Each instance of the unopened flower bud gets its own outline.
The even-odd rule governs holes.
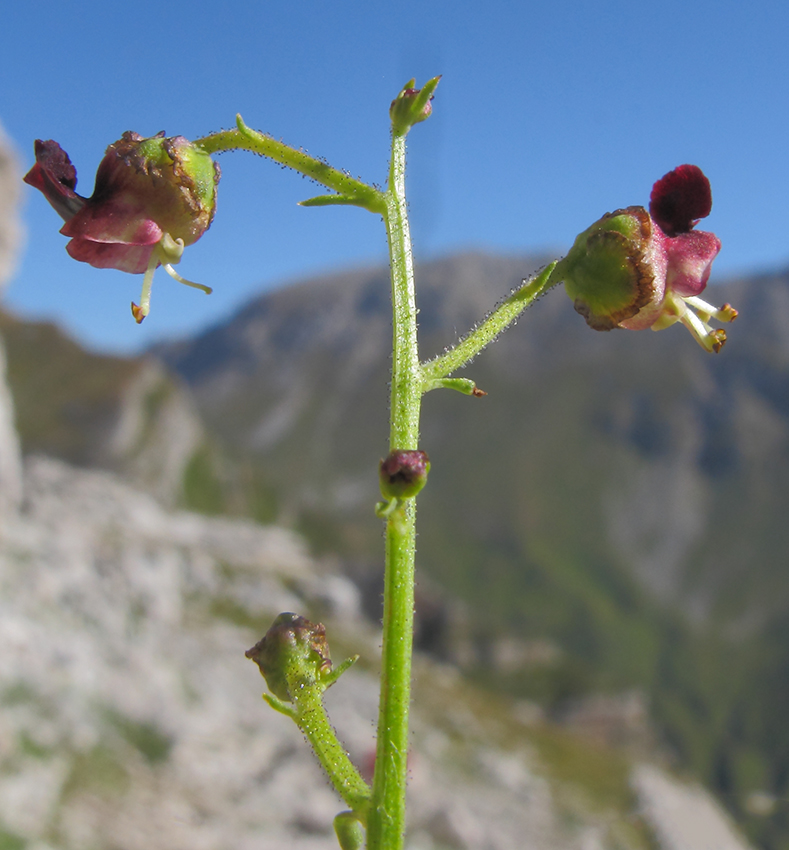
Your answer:
[[[394,450],[379,464],[379,478],[381,492],[385,499],[406,499],[417,495],[425,485],[430,468],[429,458],[425,452],[417,450]]]
[[[341,850],[363,850],[365,843],[365,830],[355,813],[351,812],[341,812],[334,818],[334,828]]]
[[[244,654],[258,665],[271,693],[285,702],[293,702],[300,688],[317,684],[326,679],[332,665],[324,625],[314,624],[302,616],[287,612],[279,615],[263,638]]]
[[[390,118],[395,135],[401,135],[407,133],[410,127],[429,118],[432,113],[432,92],[435,88],[440,78],[436,78],[428,83],[424,89],[415,89],[416,79],[411,79],[390,105]]]

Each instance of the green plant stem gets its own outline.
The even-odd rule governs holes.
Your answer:
[[[321,692],[316,688],[303,688],[294,702],[295,711],[292,716],[312,747],[318,759],[326,771],[331,782],[344,801],[362,823],[365,823],[370,800],[370,790],[339,741],[324,707]]]
[[[414,499],[408,499],[387,517],[381,682],[376,759],[372,800],[368,816],[367,850],[400,850],[403,845],[405,826],[405,808],[413,636],[414,579],[416,506]],[[393,309],[393,357],[391,403],[390,449],[417,449],[418,445],[422,382],[418,353],[413,263],[405,194],[405,134],[394,133],[385,218],[390,255]]]
[[[417,324],[413,259],[405,193],[405,135],[393,135],[388,192],[385,196],[386,204],[385,221],[389,248],[393,311],[393,355],[390,421],[390,449],[418,449],[422,380],[418,353]]]
[[[495,340],[526,309],[539,297],[562,279],[555,274],[558,264],[554,261],[533,279],[526,281],[480,324],[453,348],[422,366],[422,373],[425,391],[435,388],[440,380],[467,364],[489,344]]]
[[[238,116],[236,130],[222,131],[196,141],[208,154],[229,150],[247,150],[267,157],[321,183],[337,194],[310,199],[306,205],[353,204],[384,216],[390,256],[393,311],[393,357],[391,391],[390,449],[418,449],[421,394],[439,386],[449,386],[469,393],[474,390],[473,382],[444,381],[451,373],[467,363],[519,316],[537,297],[559,280],[555,263],[520,288],[453,349],[422,366],[419,361],[413,261],[405,192],[405,129],[393,132],[388,191],[381,191],[271,137],[248,128]],[[401,502],[386,518],[385,568],[381,682],[376,760],[372,794],[335,735],[318,691],[305,690],[291,706],[270,695],[266,697],[273,707],[292,717],[306,735],[332,783],[354,814],[367,828],[367,850],[402,850],[405,830],[405,811],[413,634],[416,503],[413,498]],[[439,80],[435,78],[423,90],[422,109]]]
[[[384,193],[365,183],[331,166],[326,163],[269,136],[247,127],[239,115],[237,119],[237,129],[218,132],[194,141],[209,154],[233,150],[245,150],[267,157],[308,177],[337,192],[342,202],[356,205],[378,214],[384,214]]]

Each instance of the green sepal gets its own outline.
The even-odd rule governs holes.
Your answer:
[[[278,712],[283,714],[289,717],[295,721],[297,720],[297,712],[294,706],[285,702],[272,694],[268,693],[264,693],[262,696],[263,700],[267,702],[271,708]]]
[[[346,659],[338,665],[321,674],[320,677],[320,682],[322,689],[326,689],[335,683],[343,673],[344,673],[357,662],[360,656],[357,654]]]
[[[365,843],[365,830],[355,814],[352,812],[348,811],[339,813],[334,820],[334,828],[341,850],[363,850]]]
[[[426,82],[420,91],[413,105],[414,112],[415,111],[422,109],[429,103],[441,79],[441,75],[439,75]]]
[[[375,515],[381,519],[387,519],[397,508],[401,504],[400,500],[396,498],[385,501],[377,502],[375,506]]]
[[[435,389],[445,388],[457,391],[463,394],[477,397],[481,397],[488,394],[477,387],[476,383],[472,379],[458,378],[442,378],[425,382],[424,393],[429,392]]]
[[[357,196],[349,195],[331,194],[333,195],[323,195],[300,201],[299,205],[305,207],[318,207],[336,205],[348,205],[359,206],[363,208],[367,208],[366,202],[360,200]]]
[[[653,243],[651,218],[643,207],[629,207],[605,215],[577,237],[572,247],[557,269],[557,277],[563,278],[568,296],[573,300],[576,311],[583,315],[590,326],[597,330],[609,330],[637,314],[654,296],[657,265]]]
[[[431,113],[430,101],[441,77],[437,76],[428,81],[420,90],[415,89],[416,84],[415,77],[408,81],[392,103],[390,107],[390,118],[393,132],[395,136],[405,136],[413,125],[427,119]]]

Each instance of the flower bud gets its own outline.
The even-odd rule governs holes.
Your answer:
[[[300,688],[315,685],[326,679],[332,665],[324,625],[311,623],[306,618],[287,612],[279,615],[263,638],[244,654],[258,665],[271,693],[285,702],[293,702]]]
[[[355,813],[351,812],[341,812],[334,818],[334,828],[341,850],[363,850],[365,843],[365,830]]]
[[[390,105],[390,118],[394,135],[405,135],[414,124],[419,123],[429,118],[432,113],[432,93],[437,85],[440,77],[429,80],[423,89],[415,89],[416,79],[411,79]]]
[[[430,466],[429,458],[425,452],[417,450],[394,450],[379,464],[379,477],[381,493],[386,500],[397,499],[401,500],[416,496],[426,484]]]

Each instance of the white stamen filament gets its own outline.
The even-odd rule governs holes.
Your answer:
[[[149,314],[150,308],[150,299],[154,272],[159,262],[157,251],[153,250],[144,277],[142,287],[140,303],[139,309],[133,313],[139,324]]]
[[[722,322],[729,322],[734,320],[737,316],[737,311],[728,304],[724,304],[720,309],[716,308],[703,300],[695,296],[684,297],[685,302],[699,313],[700,318],[705,322],[709,322],[713,318]]]
[[[726,333],[721,329],[713,329],[699,316],[689,309],[681,319],[682,323],[689,329],[694,337],[705,350],[717,353],[726,341]]]
[[[212,288],[202,284],[185,279],[176,272],[170,263],[162,263],[163,267],[170,276],[184,285],[198,289],[208,294],[212,294]]]
[[[153,249],[143,280],[140,306],[132,305],[132,312],[139,325],[149,313],[152,284],[155,269],[160,263],[172,278],[187,286],[201,290],[207,294],[211,294],[213,290],[208,286],[185,279],[174,270],[173,265],[179,262],[184,250],[184,244],[182,239],[173,239],[168,233],[164,233],[161,239]]]

